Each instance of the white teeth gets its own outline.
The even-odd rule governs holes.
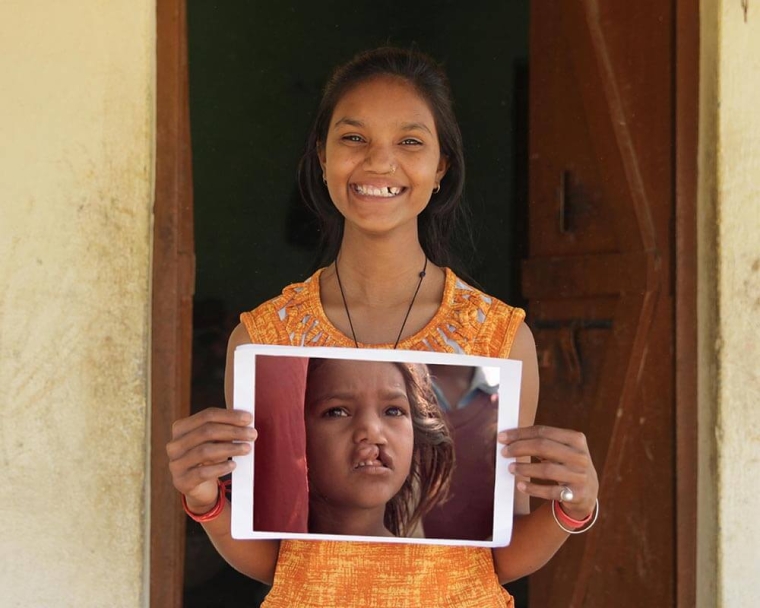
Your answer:
[[[385,197],[387,198],[395,196],[401,193],[402,189],[401,187],[384,187],[380,188],[367,185],[355,185],[354,187],[356,192],[361,195],[370,196]]]
[[[360,468],[370,466],[384,466],[381,461],[377,460],[372,460],[374,461],[361,461],[356,464],[355,468]]]

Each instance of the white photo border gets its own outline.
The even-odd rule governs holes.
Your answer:
[[[519,400],[522,363],[516,360],[425,351],[377,349],[357,349],[337,347],[306,347],[247,344],[236,347],[234,355],[234,377],[233,408],[251,412],[255,416],[255,360],[257,356],[278,356],[436,364],[499,368],[498,431],[518,427]],[[232,514],[231,535],[237,539],[281,539],[382,542],[397,543],[497,547],[508,545],[511,540],[515,484],[514,475],[509,472],[508,465],[515,460],[501,456],[498,442],[495,451],[496,471],[494,493],[493,537],[491,541],[397,537],[386,537],[257,531],[253,530],[254,451],[234,458],[236,466],[232,474]]]

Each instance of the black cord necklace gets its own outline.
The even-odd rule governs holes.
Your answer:
[[[402,334],[420,289],[423,280],[426,274],[426,270],[428,262],[428,259],[426,255],[423,270],[419,274],[419,280],[403,321],[393,348],[396,349],[401,339]],[[356,348],[360,348],[355,332],[350,313],[340,276],[338,266],[338,259],[336,256],[335,265],[336,276],[351,331],[352,337]]]

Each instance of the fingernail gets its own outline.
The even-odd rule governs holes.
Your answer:
[[[497,437],[497,441],[502,443],[506,442],[507,438],[508,437],[506,432],[503,431],[499,433]]]
[[[242,422],[246,424],[250,424],[253,420],[252,414],[250,412],[244,411],[241,414],[240,418]]]
[[[512,473],[514,473],[516,469],[516,467],[515,463],[510,463],[508,467],[508,470]]]
[[[509,446],[506,446],[502,448],[501,452],[503,456],[508,457],[509,455]]]
[[[525,491],[527,487],[525,483],[523,482],[518,482],[517,487],[518,490],[523,492]]]

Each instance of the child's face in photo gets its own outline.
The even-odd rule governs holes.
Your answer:
[[[414,450],[414,439],[410,404],[402,372],[393,363],[365,361],[326,360],[310,371],[307,387],[305,416],[310,492],[329,506],[341,509],[384,509],[385,505],[401,488],[409,474]]]

